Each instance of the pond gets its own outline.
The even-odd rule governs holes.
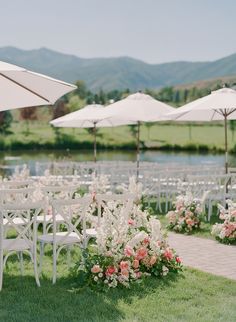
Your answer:
[[[93,161],[93,150],[67,151],[53,151],[41,150],[43,151],[0,152],[0,164],[3,166],[22,164],[26,163],[31,170],[32,175],[35,171],[35,164],[37,161],[41,162],[57,160],[86,161]],[[152,151],[142,151],[140,157],[141,161],[145,161],[162,163],[177,163],[185,165],[194,165],[207,164],[224,165],[224,154],[216,154],[204,153],[204,154],[189,152],[174,152]],[[135,151],[99,151],[97,155],[97,159],[102,161],[106,160],[115,161],[119,160],[124,161],[136,161],[136,155]],[[229,160],[230,167],[236,166],[236,155],[230,155]]]

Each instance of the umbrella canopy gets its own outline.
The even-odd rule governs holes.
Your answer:
[[[166,104],[155,99],[149,95],[140,92],[136,92],[138,93],[132,94],[121,100],[110,105],[106,108],[108,117],[109,116],[117,117],[121,117],[128,121],[133,121],[137,122],[138,126],[137,137],[137,178],[139,174],[140,142],[140,124],[144,122],[152,122],[161,121],[163,116],[164,115],[171,112],[175,110],[174,108]]]
[[[121,100],[110,105],[106,109],[108,115],[112,116],[121,117],[126,120],[138,122],[142,123],[143,122],[153,122],[161,120],[162,116],[175,110],[174,108],[166,104],[155,99],[149,95],[140,92],[136,92],[138,93],[132,94]]]
[[[96,143],[96,133],[98,127],[108,127],[125,125],[130,124],[135,124],[135,122],[125,120],[119,117],[108,116],[106,110],[103,105],[96,104],[88,105],[81,109],[51,121],[50,124],[57,127],[65,127],[88,128],[93,128],[94,138],[94,160],[96,163],[96,156],[97,152]]]
[[[227,119],[236,119],[236,91],[232,89],[228,88],[221,88],[221,89],[214,91],[210,94],[187,104],[166,115],[168,119],[179,121],[217,121],[222,120],[224,121],[225,135],[225,166],[226,174],[228,171],[228,153],[227,130]]]
[[[51,78],[44,75],[32,72],[20,67],[13,65],[0,61],[0,111],[11,110],[11,109],[27,107],[28,106],[32,106],[49,105],[54,104],[57,99],[76,88],[76,86]]]

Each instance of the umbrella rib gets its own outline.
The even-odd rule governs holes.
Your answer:
[[[226,115],[228,116],[234,112],[236,111],[236,108],[234,108]]]
[[[211,118],[211,122],[212,121],[214,117],[217,112],[215,109],[214,112]]]
[[[2,73],[0,73],[1,76],[7,79],[17,85],[21,87],[35,95],[49,103],[51,102],[46,98],[34,91],[23,85],[18,82],[7,76]]]

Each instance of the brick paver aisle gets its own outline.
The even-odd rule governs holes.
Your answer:
[[[199,269],[200,270],[217,275],[219,275],[236,280],[236,246],[223,245],[213,240],[184,235],[181,234],[169,233],[168,238],[170,246],[174,248],[182,259],[184,265]]]

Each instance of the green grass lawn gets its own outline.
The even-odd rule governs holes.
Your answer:
[[[18,264],[14,259],[9,261],[8,268],[4,271],[3,289],[0,294],[0,321],[90,321],[152,321],[175,322],[179,321],[194,322],[214,322],[221,321],[234,322],[236,317],[236,307],[235,303],[236,293],[236,281],[230,280],[190,269],[186,269],[179,275],[170,275],[165,279],[148,278],[144,283],[135,285],[132,289],[113,289],[106,293],[99,293],[92,291],[87,288],[81,289],[76,289],[76,280],[69,275],[66,265],[60,260],[58,267],[59,271],[57,285],[52,285],[50,280],[52,271],[51,258],[51,251],[47,250],[45,258],[44,271],[41,281],[41,288],[36,287],[30,263],[26,263],[25,274],[22,278],[19,273]]]
[[[171,124],[156,123],[149,129],[146,125],[141,125],[141,140],[146,147],[156,148],[160,148],[164,146],[173,146],[186,147],[194,149],[199,146],[207,146],[212,149],[223,149],[224,145],[224,129],[222,124],[205,124],[200,126],[195,124],[191,126],[191,138],[190,135],[190,127],[186,124],[173,123]],[[34,142],[44,144],[48,143],[53,144],[55,141],[55,133],[47,121],[31,121],[30,126],[30,131],[29,136],[25,134],[26,127],[25,122],[21,121],[12,123],[11,130],[12,134],[1,137],[4,142],[8,144],[16,141],[25,143]],[[99,129],[97,138],[98,144],[112,147],[126,145],[132,145],[135,149],[135,140],[132,136],[129,127],[125,126],[120,127]],[[85,129],[69,129],[62,128],[60,132],[67,135],[77,142],[89,142],[92,146],[93,138]],[[229,148],[234,148],[235,141],[229,132]]]

